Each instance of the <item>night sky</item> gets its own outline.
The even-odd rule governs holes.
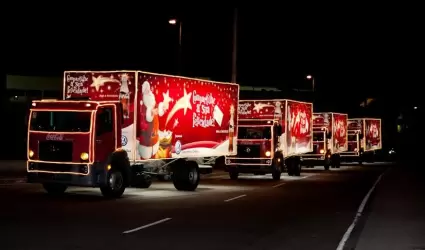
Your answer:
[[[284,86],[295,88],[308,88],[310,83],[304,78],[308,73],[315,76],[317,89],[323,93],[347,92],[366,96],[375,95],[396,96],[422,87],[424,46],[422,18],[423,14],[403,6],[338,6],[334,5],[306,6],[296,9],[286,5],[276,5],[269,7],[254,6],[239,9],[238,54],[238,81],[241,85]],[[28,10],[14,9],[6,30],[7,35],[6,44],[7,69],[9,73],[48,75],[61,75],[64,70],[113,69],[135,69],[172,74],[177,72],[178,38],[178,27],[168,24],[168,19],[174,17],[183,20],[183,75],[198,77],[209,77],[214,80],[231,81],[232,18],[233,11],[232,7],[198,6],[173,7],[166,4],[167,8],[154,8],[135,3],[131,5],[115,6],[109,5],[96,7],[89,6],[78,7],[58,6],[59,11],[55,11],[53,6],[32,6],[41,10],[35,11],[29,5]]]

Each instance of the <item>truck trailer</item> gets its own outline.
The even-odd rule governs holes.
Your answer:
[[[274,180],[279,180],[282,172],[286,168],[289,175],[299,176],[301,171],[300,155],[313,151],[313,139],[312,118],[313,104],[305,102],[283,99],[278,99],[274,100],[243,100],[239,101],[238,112],[238,127],[237,154],[232,156],[226,156],[225,162],[227,170],[231,179],[237,179],[240,173],[248,173],[260,175],[271,173]]]
[[[377,118],[349,118],[348,121],[348,151],[341,153],[341,155],[345,161],[351,161],[349,162],[357,161],[360,165],[366,160],[373,161],[373,156],[376,150],[382,149],[381,119]]]
[[[173,183],[177,190],[193,191],[198,187],[200,177],[197,158],[237,155],[237,109],[239,94],[239,85],[205,80],[137,71],[70,71],[64,73],[63,86],[63,100],[46,100],[34,101],[30,110],[28,133],[28,159],[27,163],[28,181],[32,183],[42,183],[47,193],[58,194],[65,192],[68,186],[78,186],[99,187],[105,197],[121,197],[126,187],[148,188],[151,184],[153,176],[171,175]]]
[[[312,167],[319,165],[323,165],[325,170],[329,170],[329,167],[339,168],[341,161],[340,153],[348,150],[348,137],[347,133],[348,115],[339,113],[327,112],[323,113],[313,113],[313,152],[301,155],[302,165]]]

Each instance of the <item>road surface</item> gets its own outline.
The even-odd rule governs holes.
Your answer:
[[[201,184],[196,192],[179,192],[168,182],[156,182],[148,189],[127,189],[122,199],[112,200],[104,200],[98,189],[86,188],[70,188],[63,197],[54,198],[47,196],[39,185],[26,183],[21,179],[8,177],[0,178],[0,195],[2,200],[0,207],[0,249],[62,250],[69,249],[193,249],[200,248],[204,250],[249,249],[257,250],[264,249],[336,249],[342,237],[353,220],[360,203],[375,181],[387,166],[383,165],[357,166],[352,165],[338,170],[324,171],[320,169],[306,170],[301,177],[290,177],[285,174],[281,181],[273,181],[270,176],[248,176],[233,182],[223,173],[213,174],[201,180]]]

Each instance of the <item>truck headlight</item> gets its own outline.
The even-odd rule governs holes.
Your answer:
[[[29,150],[28,153],[29,158],[32,158],[34,156],[34,152],[31,150]]]
[[[265,154],[266,157],[270,157],[271,156],[271,152],[270,151],[266,151]]]
[[[324,150],[322,149],[320,149],[320,154],[323,154],[324,152]]]
[[[84,152],[82,154],[81,152],[80,158],[84,161],[88,160],[89,156],[88,153]]]

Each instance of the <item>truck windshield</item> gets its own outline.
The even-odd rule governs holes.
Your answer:
[[[238,139],[271,139],[271,127],[239,127],[238,130]]]
[[[313,141],[323,141],[324,139],[324,132],[314,132],[313,135]]]
[[[69,132],[86,132],[90,131],[91,116],[91,112],[83,112],[61,111],[33,111],[32,114],[30,126],[30,129],[36,131],[46,131]]]
[[[355,135],[350,135],[349,133],[348,137],[348,141],[357,141],[357,136]]]

